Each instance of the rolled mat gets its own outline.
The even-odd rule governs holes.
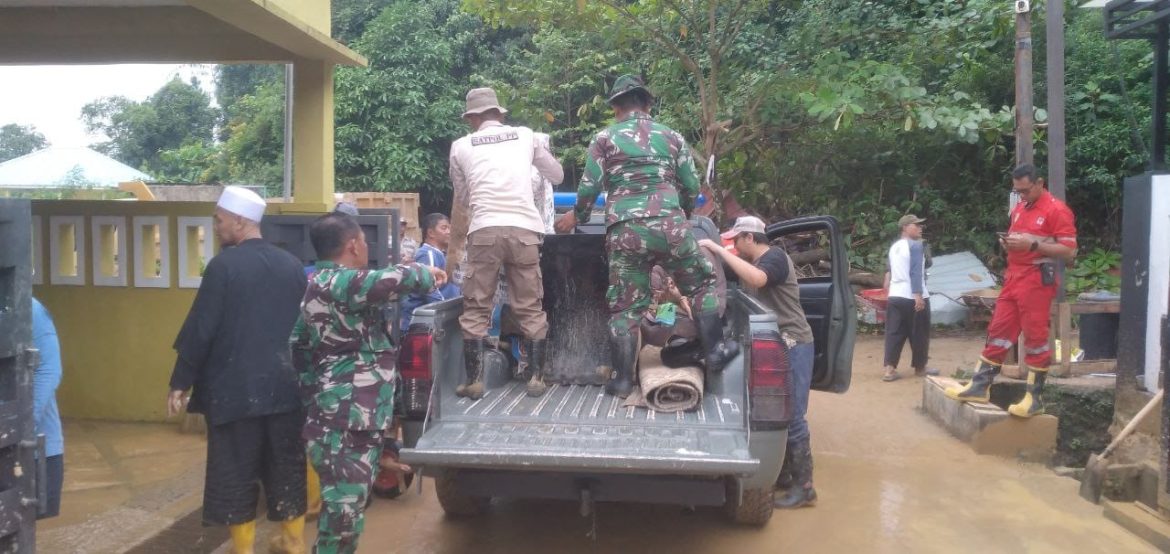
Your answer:
[[[639,385],[623,404],[641,406],[660,412],[676,412],[694,409],[701,403],[704,385],[703,370],[697,367],[686,367],[672,368],[662,365],[660,353],[661,347],[647,346],[640,351],[638,362]]]

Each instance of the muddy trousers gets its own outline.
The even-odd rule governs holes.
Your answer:
[[[674,280],[683,295],[691,299],[695,316],[717,313],[718,305],[714,267],[701,252],[686,220],[680,215],[622,221],[609,227],[606,239],[606,249],[609,259],[609,285],[606,296],[610,315],[610,336],[634,335],[639,332],[641,318],[651,303],[650,276],[654,265],[661,265]]]
[[[984,360],[996,366],[1002,365],[1008,352],[1015,344],[1022,331],[1024,338],[1024,360],[1028,367],[1045,372],[1051,363],[1051,353],[1048,342],[1051,303],[1055,295],[1056,285],[1044,286],[1040,281],[1040,271],[1033,265],[1023,269],[1010,268],[1006,283],[996,302],[992,319],[988,327],[987,342],[981,355]]]
[[[913,299],[898,297],[889,297],[886,312],[884,354],[884,365],[897,368],[905,343],[909,340],[912,355],[911,366],[916,371],[925,370],[927,365],[930,334],[930,300],[924,298],[925,308],[921,311],[915,311]]]
[[[306,508],[305,449],[299,433],[305,417],[300,409],[285,413],[253,417],[208,427],[207,461],[204,494],[203,519],[205,523],[217,525],[236,525],[252,521],[256,518],[258,500],[262,483],[266,501],[268,519],[275,521],[287,521],[304,515]]]
[[[533,231],[516,227],[486,227],[473,232],[468,236],[466,272],[463,283],[464,311],[459,319],[464,339],[480,339],[488,336],[501,269],[509,291],[509,307],[526,339],[546,339],[548,326],[546,314],[543,310],[543,283],[540,265],[540,247],[544,237]]]
[[[319,554],[349,554],[356,551],[359,537],[364,528],[364,509],[376,476],[384,440],[380,430],[352,430],[314,427],[306,426],[307,447],[309,460],[320,476],[322,508],[318,521],[318,534],[314,551]]]

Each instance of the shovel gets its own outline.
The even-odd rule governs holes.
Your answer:
[[[1100,455],[1091,455],[1085,468],[1082,478],[1079,492],[1081,497],[1096,504],[1100,499],[1102,488],[1110,462],[1109,458],[1122,440],[1129,436],[1140,423],[1155,407],[1161,403],[1164,391],[1160,390],[1149,401],[1131,420]]]

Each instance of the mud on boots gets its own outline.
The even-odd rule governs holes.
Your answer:
[[[540,397],[546,392],[547,386],[544,382],[544,376],[546,365],[547,339],[524,339],[522,343],[521,356],[526,358],[527,371],[531,375],[526,387],[528,397]]]
[[[456,388],[456,395],[460,397],[466,397],[477,400],[484,396],[485,388],[483,380],[483,359],[485,348],[485,338],[464,339],[464,357],[466,376],[467,381]]]
[[[622,398],[627,398],[633,390],[635,378],[634,374],[636,367],[640,338],[638,334],[627,333],[618,335],[611,335],[610,342],[614,376],[606,385],[606,393]]]
[[[1045,413],[1045,407],[1041,395],[1048,372],[1047,368],[1030,368],[1024,396],[1020,402],[1009,406],[1008,411],[1011,415],[1023,418],[1028,418]]]
[[[705,364],[708,371],[717,373],[722,371],[725,365],[737,356],[741,350],[738,342],[731,338],[724,337],[724,330],[721,318],[715,311],[699,314],[698,321],[699,333],[705,356]]]
[[[773,504],[775,508],[784,509],[792,509],[816,506],[817,496],[813,483],[813,462],[811,448],[809,441],[805,440],[791,446],[792,456],[790,460],[786,454],[786,466],[791,465],[791,485],[785,490],[776,494]]]
[[[990,399],[990,389],[995,377],[1001,372],[1001,365],[993,363],[982,357],[975,374],[966,386],[949,387],[943,392],[947,397],[962,402],[988,403]]]
[[[306,547],[304,539],[305,516],[300,516],[293,519],[281,522],[281,531],[279,534],[272,536],[269,542],[269,554],[306,554]]]

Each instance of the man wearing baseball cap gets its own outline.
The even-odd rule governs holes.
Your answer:
[[[543,381],[548,324],[542,306],[543,290],[539,250],[545,231],[545,224],[535,202],[532,172],[537,171],[555,185],[563,181],[563,168],[548,149],[536,139],[532,130],[526,127],[505,125],[502,117],[508,111],[499,105],[495,91],[490,88],[477,88],[468,92],[463,117],[473,131],[452,144],[449,163],[453,192],[450,244],[447,258],[453,275],[462,269],[465,275],[462,287],[464,310],[460,320],[464,342],[465,382],[456,389],[456,395],[477,399],[484,396],[483,359],[501,268],[510,293],[509,304],[523,334],[520,364],[529,376],[527,395],[542,396],[547,388]],[[467,262],[462,263],[465,244]]]
[[[883,381],[893,381],[900,377],[896,370],[904,344],[909,339],[912,355],[911,365],[916,375],[927,375],[927,367],[930,327],[930,314],[929,295],[925,282],[925,248],[922,239],[922,224],[926,221],[912,214],[899,218],[900,238],[889,248],[885,288],[888,294],[885,324],[884,370]]]
[[[784,464],[777,485],[777,494],[774,504],[777,508],[796,508],[815,505],[817,497],[813,484],[813,465],[809,431],[805,415],[807,410],[815,352],[812,332],[800,303],[800,292],[794,265],[784,249],[769,245],[765,223],[756,216],[741,216],[730,230],[722,234],[721,238],[733,240],[737,255],[723,248],[718,248],[721,258],[739,278],[741,285],[775,313],[781,336],[787,348],[792,378],[793,416],[790,424]],[[713,241],[705,240],[700,244],[719,247]]]
[[[273,537],[272,552],[300,552],[304,550],[303,531],[306,506],[306,457],[300,431],[305,420],[296,375],[289,356],[288,339],[299,314],[301,301],[307,284],[301,263],[294,255],[262,239],[259,225],[266,208],[265,200],[243,187],[226,186],[213,213],[214,232],[224,250],[208,261],[195,300],[173,346],[178,354],[170,381],[167,411],[172,417],[182,411],[187,390],[192,390],[186,411],[205,415],[207,423],[207,465],[203,506],[203,522],[229,526],[234,552],[253,552],[258,497],[263,483],[268,519],[282,522],[282,533]]]

